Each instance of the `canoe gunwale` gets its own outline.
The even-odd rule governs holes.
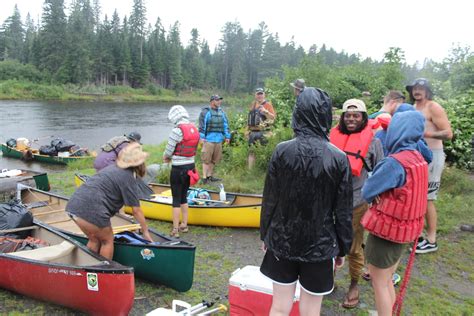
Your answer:
[[[99,254],[93,252],[88,248],[59,230],[55,229],[48,225],[34,219],[34,224],[56,235],[73,244],[74,246],[79,248],[86,253],[92,256],[99,261],[97,265],[93,265],[83,266],[64,263],[47,262],[40,260],[15,256],[8,253],[0,253],[0,257],[15,261],[37,265],[42,266],[75,270],[79,270],[87,272],[114,274],[133,274],[134,270],[133,267],[125,266],[113,261],[107,259]]]

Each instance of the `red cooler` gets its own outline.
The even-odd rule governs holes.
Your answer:
[[[229,293],[230,315],[237,316],[244,316],[255,315],[261,316],[268,315],[272,304],[272,281],[263,275],[257,266],[245,266],[244,268],[235,270],[229,280]],[[299,303],[298,305],[300,288],[299,283],[297,283],[296,294],[295,294],[293,307],[290,315],[295,316],[299,315]]]

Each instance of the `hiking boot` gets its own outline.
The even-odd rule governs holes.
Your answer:
[[[179,238],[179,228],[173,228],[171,232],[170,231],[170,236],[175,238]]]
[[[200,183],[204,185],[208,184],[208,180],[209,182],[208,178],[202,178],[200,181]]]
[[[400,283],[401,279],[401,276],[399,274],[395,273],[392,276],[392,281],[394,286],[396,286]]]
[[[423,238],[422,240],[418,242],[416,246],[415,253],[420,254],[428,253],[430,252],[434,252],[438,250],[438,247],[436,242],[434,243],[430,243],[427,239]]]
[[[222,181],[222,179],[211,176],[207,178],[209,180],[207,181],[214,182],[218,182]]]

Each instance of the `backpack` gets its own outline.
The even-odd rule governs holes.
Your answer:
[[[202,203],[206,201],[196,201],[195,199],[209,200],[212,198],[211,197],[208,191],[204,189],[197,188],[195,189],[189,189],[187,193],[187,200],[189,205],[195,205],[204,204]]]

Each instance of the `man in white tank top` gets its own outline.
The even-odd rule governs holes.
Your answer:
[[[441,175],[444,167],[445,157],[443,149],[443,140],[450,140],[453,136],[449,120],[445,111],[442,106],[433,100],[433,94],[428,81],[423,78],[419,78],[406,88],[410,95],[410,99],[414,104],[415,108],[423,114],[426,120],[424,137],[429,147],[433,153],[433,160],[429,166],[429,177],[428,200],[426,217],[427,229],[427,234],[426,238],[420,238],[416,247],[416,253],[426,253],[436,251],[438,247],[436,240],[437,214],[434,202],[436,200],[440,185]]]

